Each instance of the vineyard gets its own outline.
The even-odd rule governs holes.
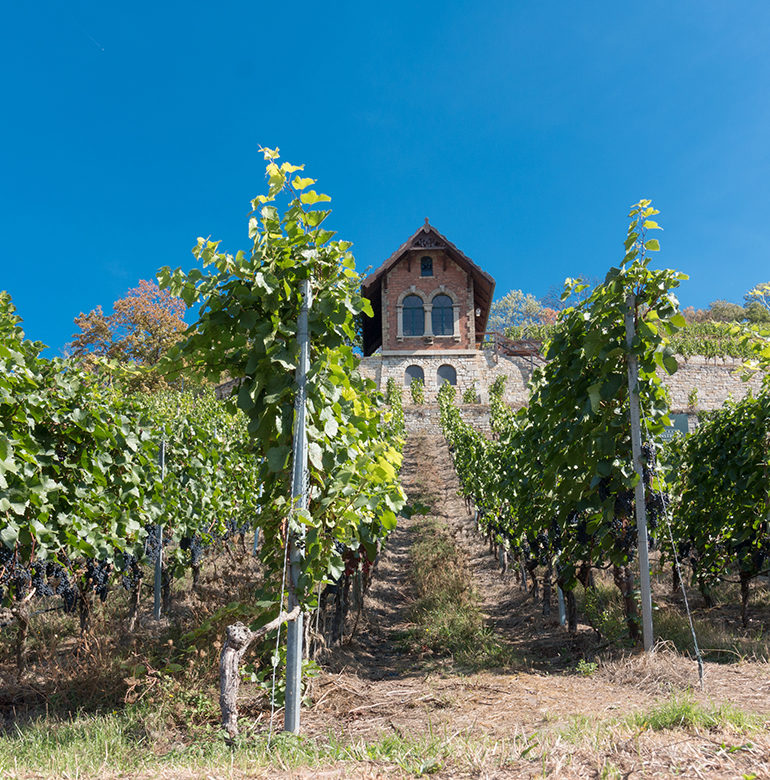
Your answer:
[[[360,291],[350,246],[325,227],[329,197],[312,189],[313,180],[266,148],[268,192],[252,201],[249,252],[224,253],[216,241],[200,238],[194,250],[202,269],[159,271],[160,285],[198,309],[198,318],[163,363],[167,390],[137,393],[112,363],[43,358],[43,345],[26,339],[9,294],[0,294],[0,653],[3,775],[24,777],[82,772],[107,776],[129,760],[139,776],[153,776],[156,761],[200,773],[229,765],[231,776],[276,776],[295,767],[332,767],[337,776],[465,775],[611,776],[609,758],[630,772],[635,752],[647,756],[662,748],[651,722],[670,705],[679,713],[658,729],[692,728],[699,752],[705,749],[699,727],[722,741],[719,769],[767,768],[761,734],[768,712],[742,689],[735,697],[749,712],[702,698],[738,654],[753,661],[746,685],[757,686],[770,655],[763,630],[770,615],[770,387],[702,417],[694,433],[662,443],[669,410],[659,371],[676,372],[675,354],[709,354],[700,339],[727,339],[750,371],[770,366],[770,341],[761,329],[689,335],[673,292],[684,275],[651,267],[657,213],[646,200],[632,208],[622,264],[547,331],[545,362],[534,373],[528,407],[515,412],[503,403],[503,377],[491,392],[491,437],[463,422],[448,382],[439,392],[442,438],[406,436],[401,391],[391,380],[383,394],[358,372],[354,346],[360,317],[373,313]],[[66,769],[24,758],[26,736],[59,731],[74,718],[96,733],[96,717],[125,730],[103,757],[65,755]],[[635,703],[603,736],[574,736],[584,754],[571,761],[567,737],[546,727],[548,718],[576,717],[597,683],[610,699]],[[283,736],[276,715],[292,696],[284,624],[298,625],[303,614],[300,658],[309,737]],[[640,552],[652,559],[656,652],[672,665],[655,686],[617,681],[656,669],[654,655],[637,653],[643,638]],[[516,686],[519,677],[553,704],[506,733],[526,697]],[[730,636],[718,647],[703,627],[730,598]],[[489,713],[475,697],[486,685],[491,705],[507,715],[494,721],[491,743],[472,731]],[[632,397],[640,407],[641,459],[634,454]],[[561,674],[573,702],[535,678]],[[231,379],[232,397],[216,401],[213,386]],[[248,684],[239,719],[235,701],[240,680]],[[678,769],[708,765],[670,754]],[[414,381],[410,399],[424,403],[424,386]],[[135,736],[149,759],[126,746]],[[443,737],[420,727],[441,723]],[[569,281],[565,297],[582,287]]]
[[[497,379],[489,394],[494,438],[490,441],[463,421],[453,404],[454,388],[445,384],[439,393],[442,427],[451,448],[464,495],[493,547],[498,545],[503,568],[509,555],[536,595],[541,588],[544,614],[549,615],[553,586],[565,602],[563,619],[572,634],[578,629],[574,588],[591,589],[596,572],[610,571],[623,603],[630,641],[641,638],[634,568],[638,540],[634,491],[641,477],[633,465],[627,365],[629,352],[639,360],[638,389],[643,435],[641,476],[651,547],[659,553],[660,564],[671,563],[674,588],[684,587],[683,568],[709,603],[712,589],[732,578],[740,582],[741,621],[747,628],[751,581],[770,574],[770,400],[768,389],[705,417],[694,434],[662,446],[660,436],[669,411],[658,368],[673,373],[678,368],[673,357],[676,335],[685,324],[672,293],[682,277],[670,271],[650,271],[648,253],[660,248],[656,239],[646,240],[646,230],[658,228],[650,202],[643,201],[632,210],[624,263],[584,300],[564,313],[547,342],[546,364],[534,375],[529,405],[515,414],[502,403],[504,376]],[[742,335],[744,356],[768,359],[767,340]],[[628,349],[623,311],[633,299],[634,338]]]
[[[338,641],[351,604],[359,604],[380,545],[393,529],[405,500],[397,479],[403,435],[388,408],[378,403],[375,387],[358,374],[352,348],[357,316],[369,308],[361,297],[349,247],[321,225],[329,212],[317,208],[330,198],[309,188],[314,180],[297,175],[302,166],[275,163],[277,152],[265,150],[269,191],[255,199],[248,229],[254,245],[249,253],[221,254],[215,242],[200,240],[194,252],[207,271],[160,271],[161,282],[189,304],[200,303],[200,317],[163,366],[171,383],[179,384],[191,367],[203,388],[145,394],[130,392],[124,370],[105,361],[81,365],[77,361],[41,358],[43,345],[26,340],[8,293],[0,297],[0,333],[2,337],[0,504],[0,590],[4,625],[13,625],[16,675],[27,672],[29,635],[40,614],[77,612],[80,627],[73,657],[82,659],[94,643],[93,618],[96,607],[124,588],[129,606],[121,630],[129,638],[148,609],[147,597],[152,589],[154,620],[173,612],[172,600],[176,581],[195,591],[207,556],[228,557],[233,580],[255,567],[248,560],[257,559],[258,577],[244,614],[258,622],[280,614],[288,598],[316,615],[317,643]],[[308,461],[302,476],[306,502],[300,509],[289,493],[299,352],[295,329],[304,298],[314,299],[309,318],[309,380],[303,408]],[[206,379],[218,381],[224,376],[239,377],[236,396],[219,403]],[[273,659],[272,703],[280,686],[279,653]],[[165,664],[166,671],[182,671],[177,658]],[[283,199],[286,211],[279,215],[276,200]],[[285,577],[291,556],[291,582]]]
[[[760,337],[767,328],[765,324],[711,322],[684,322],[678,331],[671,335],[670,344],[674,353],[684,358],[699,356],[709,359],[735,358],[750,359],[755,353],[748,335],[755,334]],[[548,342],[558,326],[549,324],[529,324],[507,327],[507,336],[512,339],[533,339],[544,344]]]

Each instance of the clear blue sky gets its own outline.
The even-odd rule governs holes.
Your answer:
[[[97,2],[90,0],[3,3],[0,217],[5,246],[0,287],[11,292],[29,335],[59,351],[72,334],[76,314],[110,303],[162,265],[191,267],[194,239],[210,234],[232,250],[246,247],[248,200],[263,189],[260,145],[279,146],[285,159],[301,163],[333,199],[333,227],[353,242],[360,269],[377,265],[429,216],[431,222],[496,279],[498,295],[514,287],[540,295],[574,274],[600,276],[620,258],[628,204],[647,196],[661,209],[663,251],[658,262],[691,274],[680,295],[683,305],[703,306],[717,297],[741,302],[745,290],[770,278],[770,2],[542,2],[291,2]]]

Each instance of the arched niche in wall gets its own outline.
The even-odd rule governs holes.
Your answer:
[[[404,382],[405,386],[409,386],[414,379],[420,379],[424,384],[424,372],[421,366],[415,365],[411,365],[406,368],[405,373]]]
[[[457,376],[455,368],[451,365],[447,364],[442,364],[437,370],[437,383],[439,387],[447,382],[455,387],[457,383]]]

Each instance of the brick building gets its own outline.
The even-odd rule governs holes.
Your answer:
[[[474,369],[479,357],[479,348],[486,326],[495,285],[494,279],[480,268],[426,220],[424,224],[381,265],[362,282],[362,291],[372,304],[374,317],[364,320],[363,349],[365,358],[376,354],[386,372],[408,385],[415,376],[424,379],[427,391],[434,391],[442,380],[465,387],[478,378]]]
[[[362,292],[372,303],[374,317],[364,320],[362,373],[371,377],[382,391],[390,377],[403,387],[416,377],[424,379],[427,403],[432,403],[442,381],[457,385],[459,392],[474,386],[482,403],[487,403],[489,386],[500,375],[506,376],[505,401],[517,408],[526,404],[529,396],[529,383],[534,366],[531,358],[480,348],[488,317],[495,285],[494,279],[480,268],[426,220],[425,224],[362,282]],[[695,356],[680,360],[679,372],[662,378],[671,393],[673,411],[682,412],[689,408],[688,396],[693,387],[698,388],[699,410],[717,409],[728,398],[740,399],[750,389],[758,392],[762,379],[760,375],[745,383],[739,376],[740,361],[712,359]]]

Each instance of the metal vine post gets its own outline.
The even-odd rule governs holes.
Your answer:
[[[296,393],[293,445],[292,502],[292,514],[308,510],[307,462],[308,458],[306,420],[307,376],[309,369],[309,348],[308,315],[311,304],[311,292],[310,279],[302,281],[302,306],[298,317],[297,336],[300,353],[296,373],[297,395]],[[301,611],[287,626],[286,685],[284,727],[285,731],[297,734],[300,728],[301,689],[301,676],[303,652],[303,615]],[[298,603],[296,590],[301,571],[302,550],[301,545],[304,534],[304,524],[292,523],[290,518],[287,534],[287,543],[289,547],[289,570],[290,586],[288,590],[288,609],[290,613]]]
[[[158,524],[158,543],[157,556],[155,561],[154,580],[154,609],[153,614],[155,620],[159,620],[161,616],[162,590],[163,543],[163,528],[162,524]],[[161,481],[165,482],[166,464],[166,444],[165,440],[161,440],[159,448],[158,460],[161,471]]]
[[[628,351],[628,375],[632,452],[634,469],[639,477],[635,489],[635,500],[640,578],[642,617],[643,641],[645,652],[651,652],[653,645],[653,635],[651,593],[645,496],[641,450],[641,430],[638,373],[638,359],[631,349],[635,331],[635,315],[636,301],[634,293],[630,293],[626,299],[625,326]]]

